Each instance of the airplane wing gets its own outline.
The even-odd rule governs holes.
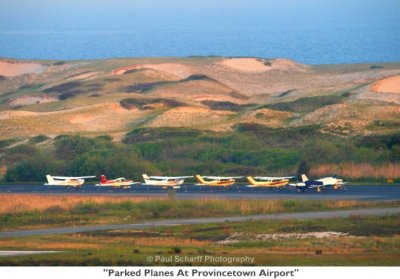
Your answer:
[[[321,185],[309,185],[308,188],[312,189],[313,188],[317,188],[322,187],[323,188],[327,186]]]
[[[204,176],[204,178],[211,179],[238,179],[244,177],[242,176],[229,177],[225,176]]]
[[[259,176],[254,178],[257,178],[255,179],[264,180],[279,180],[290,179],[294,178],[294,176],[280,177],[263,177]]]
[[[191,178],[194,176],[175,176],[177,177],[171,176],[149,176],[150,179],[180,179]]]
[[[309,180],[305,182],[304,182],[307,187],[310,188],[317,188],[329,186],[329,185],[324,184],[322,181],[316,180]]]
[[[97,176],[89,176],[75,177],[59,176],[50,176],[54,179],[60,179],[64,180],[69,179],[81,179],[90,178],[94,178]]]

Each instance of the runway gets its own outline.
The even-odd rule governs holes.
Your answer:
[[[195,185],[183,185],[181,189],[175,190],[175,199],[193,199],[215,197],[213,198],[236,199],[291,199],[314,200],[368,200],[377,201],[400,200],[400,185],[381,185],[377,186],[357,185],[352,185],[346,186],[346,190],[336,190],[328,189],[319,193],[314,190],[309,190],[305,192],[298,192],[289,188],[282,190],[258,188],[260,189],[249,188],[244,185],[235,185],[230,189],[219,189],[208,187],[202,187]],[[110,187],[98,187],[91,185],[84,185],[81,189],[67,188],[60,186],[46,186],[37,184],[33,185],[19,184],[21,185],[0,185],[0,194],[12,193],[35,194],[58,195],[80,195],[123,196],[154,197],[162,197],[168,195],[168,190],[157,187],[150,187],[142,185],[135,185],[128,189],[114,189]]]
[[[0,238],[29,236],[55,234],[62,234],[79,233],[97,231],[129,229],[146,229],[158,226],[169,226],[190,225],[214,223],[237,222],[271,220],[281,220],[296,219],[296,220],[337,218],[342,217],[344,218],[356,215],[363,216],[378,216],[398,214],[400,213],[400,207],[396,207],[392,208],[376,208],[360,209],[340,210],[332,211],[310,212],[284,213],[268,214],[244,216],[220,217],[199,218],[183,219],[167,220],[149,221],[140,223],[130,224],[105,225],[91,226],[82,226],[64,227],[40,229],[28,230],[6,231],[0,232]]]

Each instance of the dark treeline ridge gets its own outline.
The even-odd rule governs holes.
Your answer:
[[[208,175],[293,175],[299,172],[306,171],[321,164],[339,164],[344,162],[363,163],[379,166],[400,162],[400,134],[346,139],[320,133],[318,127],[285,128],[273,129],[253,124],[240,124],[235,127],[234,131],[224,133],[220,132],[201,131],[183,128],[144,128],[136,129],[126,135],[121,143],[114,143],[108,135],[90,138],[77,135],[71,136],[61,135],[54,139],[50,146],[42,147],[32,140],[25,144],[18,145],[5,151],[9,167],[3,179],[8,182],[43,181],[46,174],[80,176],[105,174],[111,178],[123,176],[140,180],[142,173],[172,175],[193,175],[198,173]]]

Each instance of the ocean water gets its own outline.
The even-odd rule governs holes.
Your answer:
[[[248,56],[272,58],[283,57],[310,64],[327,64],[373,62],[400,62],[400,0],[315,1],[304,0],[303,5],[292,5],[300,1],[267,1],[248,0],[255,5],[249,7],[245,5],[246,1],[222,1],[216,6],[210,1],[195,8],[160,7],[154,6],[132,6],[125,1],[126,9],[114,9],[112,13],[107,13],[107,4],[88,14],[68,6],[64,10],[48,3],[42,7],[43,16],[27,17],[28,13],[11,4],[5,5],[9,0],[3,0],[0,12],[0,57],[27,59],[90,59],[124,57],[191,56]],[[227,10],[221,3],[232,6]],[[172,3],[182,3],[182,1],[172,0]],[[30,10],[35,14],[36,5]]]

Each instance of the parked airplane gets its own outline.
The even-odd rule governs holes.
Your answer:
[[[327,188],[327,187],[331,187],[335,190],[339,189],[343,189],[344,187],[345,182],[341,179],[336,178],[335,176],[333,177],[327,177],[316,180],[309,180],[305,174],[301,175],[302,182],[299,182],[295,184],[291,184],[291,186],[295,186],[298,191],[304,191],[307,189],[317,189],[317,192],[321,192],[321,190]]]
[[[78,188],[82,186],[87,178],[95,178],[95,176],[90,176],[74,177],[56,176],[46,175],[46,177],[48,182],[43,185],[50,186],[55,186],[76,187]]]
[[[131,184],[132,185],[136,183],[132,180],[127,180],[126,178],[122,177],[110,180],[107,180],[106,176],[105,175],[101,175],[101,178],[100,183],[95,185],[96,186],[108,187],[119,188],[130,188]]]
[[[181,184],[183,184],[185,179],[193,177],[194,176],[179,176],[175,177],[169,176],[148,176],[147,174],[143,174],[144,184],[154,186],[160,186],[164,188],[164,189],[168,188],[179,189]]]
[[[247,179],[250,184],[251,185],[247,185],[247,187],[254,188],[275,188],[282,189],[288,184],[290,179],[294,177],[293,176],[285,177],[257,177],[253,178],[252,176],[248,176]],[[255,181],[257,180],[254,179],[261,180],[262,181]]]
[[[233,177],[213,176],[205,176],[203,177],[199,175],[196,175],[195,177],[198,183],[197,185],[204,186],[224,187],[228,187],[232,185],[236,182],[236,179],[238,179],[242,177],[243,176]],[[207,179],[209,180],[204,180]]]

